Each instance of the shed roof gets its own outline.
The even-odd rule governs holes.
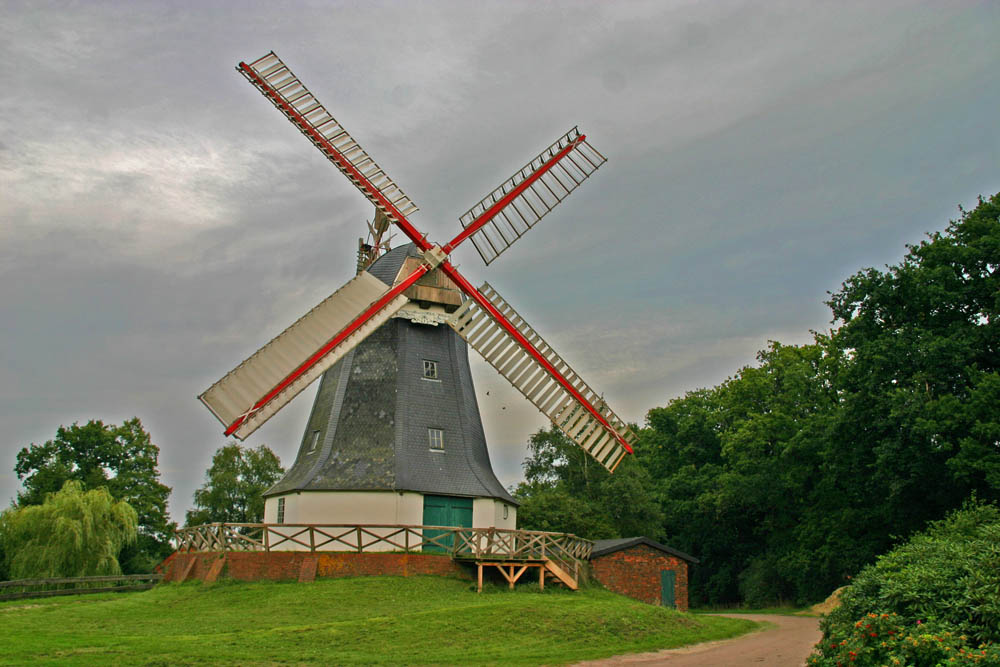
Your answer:
[[[660,551],[680,558],[691,563],[698,563],[699,560],[685,553],[662,544],[644,536],[637,537],[601,540],[596,540],[592,551],[591,558],[604,556],[637,545],[644,544]]]

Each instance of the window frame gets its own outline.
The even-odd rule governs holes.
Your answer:
[[[276,523],[280,524],[284,524],[285,512],[285,497],[278,497],[277,502]]]
[[[441,381],[438,372],[438,362],[435,360],[427,359],[423,359],[423,372],[422,379],[436,381]],[[428,374],[429,370],[432,374]]]
[[[429,450],[433,452],[444,452],[444,430],[439,428],[428,427]]]

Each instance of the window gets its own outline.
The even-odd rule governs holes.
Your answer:
[[[444,451],[443,436],[443,429],[430,428],[428,429],[429,441],[429,446],[432,451]]]
[[[286,498],[282,497],[277,499],[277,515],[276,522],[280,524],[284,522],[285,506],[285,499]]]
[[[423,362],[423,377],[426,379],[438,379],[437,366],[437,362],[435,361],[425,359]]]
[[[321,431],[316,429],[312,434],[312,438],[310,447],[307,453],[310,453],[316,450],[318,445]]]

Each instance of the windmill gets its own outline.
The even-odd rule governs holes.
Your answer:
[[[515,503],[495,478],[490,466],[468,363],[466,344],[474,349],[574,442],[611,472],[631,451],[636,437],[605,403],[488,283],[476,289],[449,260],[450,253],[469,239],[488,266],[606,161],[574,127],[459,217],[463,230],[443,246],[431,243],[408,219],[418,208],[273,52],[249,64],[242,62],[236,68],[324,154],[376,207],[367,242],[359,239],[358,274],[198,397],[225,426],[225,435],[245,439],[314,380],[323,376],[296,461],[284,479],[267,492],[267,521],[342,521],[393,524],[514,526]],[[385,235],[393,224],[411,243],[389,250]]]

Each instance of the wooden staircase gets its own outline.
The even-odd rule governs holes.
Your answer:
[[[539,588],[544,590],[546,574],[553,576],[556,582],[565,586],[569,589],[575,591],[579,589],[578,577],[569,571],[570,567],[567,564],[550,559],[538,560],[488,560],[478,559],[474,561],[477,567],[477,592],[481,592],[483,585],[483,572],[485,567],[495,567],[507,581],[511,590],[524,573],[533,567],[538,569]],[[578,566],[572,569],[577,570]]]
[[[559,581],[571,590],[578,590],[579,584],[577,579],[567,572],[554,561],[548,559],[545,563],[543,568],[540,573],[540,587],[544,589],[544,582],[545,572],[549,572]]]

